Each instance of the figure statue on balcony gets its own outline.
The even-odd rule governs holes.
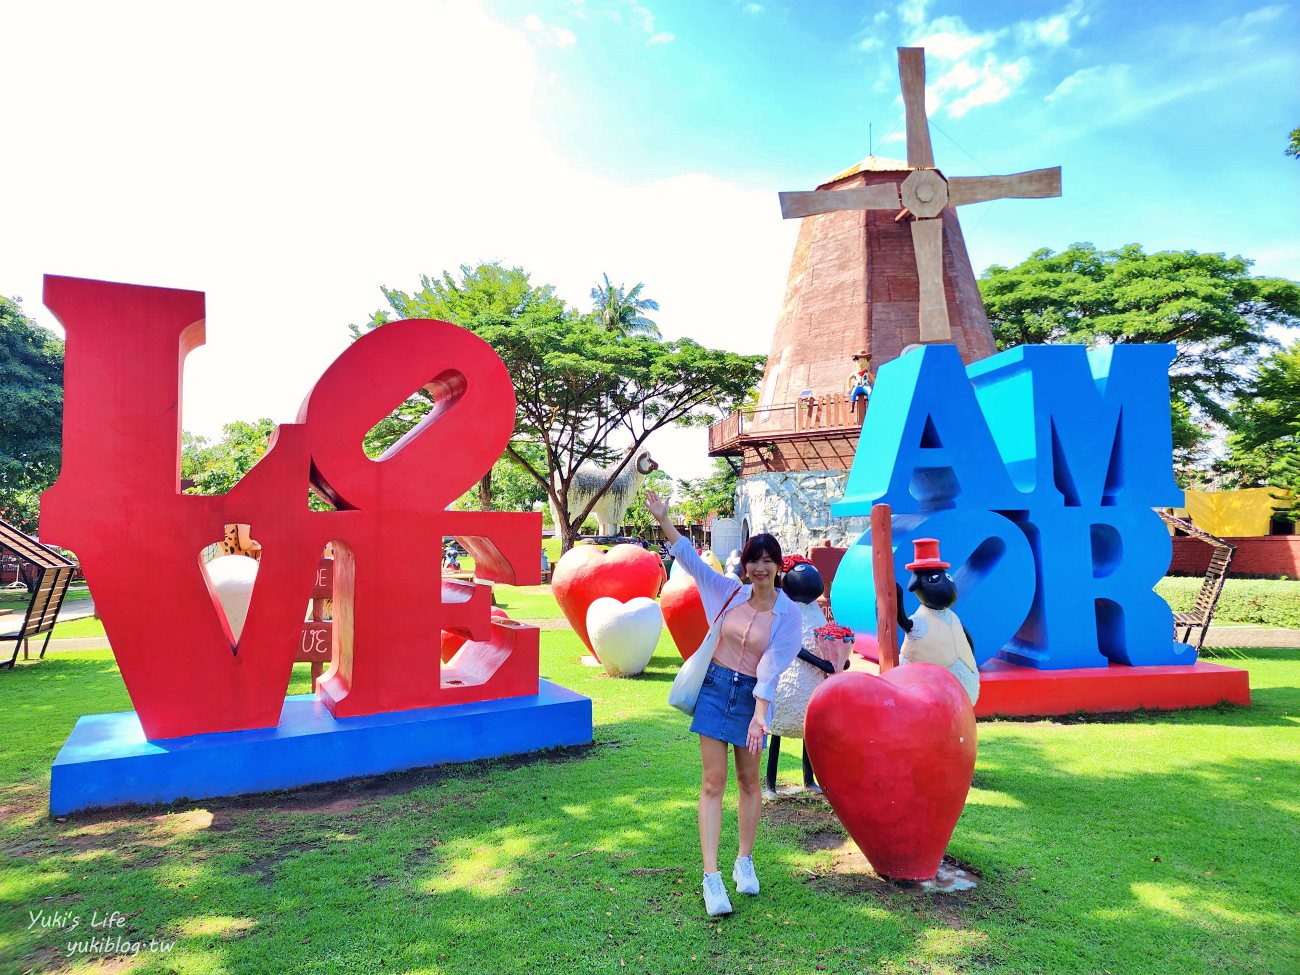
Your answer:
[[[865,416],[865,409],[872,393],[873,378],[870,371],[871,354],[863,349],[854,355],[855,370],[847,379],[847,395],[849,396],[850,406],[860,423]]]

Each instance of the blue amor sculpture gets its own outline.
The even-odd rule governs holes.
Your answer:
[[[892,506],[895,576],[902,582],[915,537],[939,538],[960,593],[962,621],[970,631],[983,678],[979,714],[1040,714],[1250,702],[1245,671],[1197,662],[1194,648],[1174,641],[1172,611],[1154,589],[1169,565],[1172,540],[1154,508],[1180,506],[1184,497],[1173,478],[1168,369],[1176,351],[1169,345],[1121,345],[1090,351],[1081,346],[1023,346],[964,367],[954,345],[928,345],[914,350],[881,368],[844,498],[832,508],[836,516],[866,515],[877,502]],[[876,619],[869,532],[846,552],[831,591],[836,620],[862,632],[874,632]]]

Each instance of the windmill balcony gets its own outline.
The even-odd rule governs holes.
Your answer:
[[[866,402],[861,400],[854,406],[845,392],[801,396],[797,402],[741,410],[728,415],[709,427],[709,456],[742,456],[746,448],[791,441],[842,438],[848,433],[856,437],[865,416]]]

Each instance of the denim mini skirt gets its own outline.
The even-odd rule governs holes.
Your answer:
[[[755,677],[746,676],[715,662],[710,663],[698,698],[690,730],[694,733],[742,747],[746,746],[748,729],[755,712],[755,701],[753,693],[757,681]],[[766,735],[762,743],[766,746]]]

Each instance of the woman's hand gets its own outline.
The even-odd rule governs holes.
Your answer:
[[[667,518],[668,510],[668,502],[667,498],[662,498],[653,490],[647,489],[646,494],[646,507],[654,518],[661,523]]]
[[[753,755],[758,756],[762,749],[764,735],[770,733],[766,717],[755,713],[748,727],[746,744],[749,752]]]

